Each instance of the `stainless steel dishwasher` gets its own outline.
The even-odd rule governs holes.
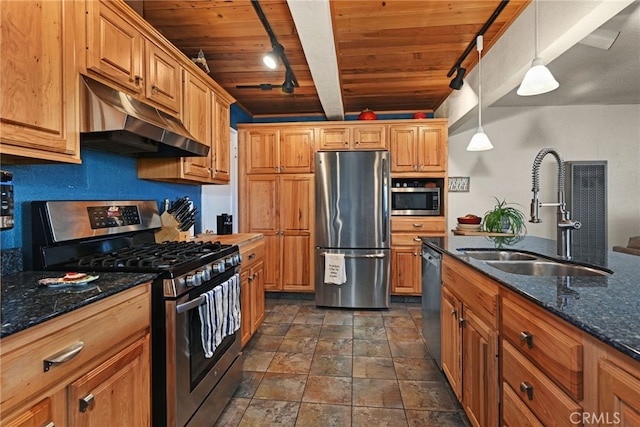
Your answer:
[[[440,253],[423,243],[421,252],[422,256],[422,321],[423,333],[428,349],[438,365],[441,369],[441,320],[440,316],[441,306],[441,267],[442,257]]]

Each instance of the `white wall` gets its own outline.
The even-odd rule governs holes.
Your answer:
[[[531,173],[533,161],[539,150],[545,147],[556,147],[565,160],[608,160],[608,227],[609,245],[626,245],[629,237],[640,233],[640,105],[592,106],[502,107],[490,107],[483,111],[483,128],[496,148],[485,152],[469,152],[465,150],[478,123],[469,123],[449,136],[449,176],[471,176],[470,193],[449,193],[449,229],[455,228],[457,217],[470,213],[481,215],[493,207],[494,197],[521,204],[521,209],[528,217],[530,208],[532,181]],[[541,202],[556,202],[557,170],[555,158],[549,154],[544,160],[541,169]],[[526,223],[529,235],[555,239],[555,208],[543,207],[540,212],[543,224]]]
[[[233,232],[238,233],[238,178],[237,174],[238,146],[238,131],[230,127],[231,136],[230,141],[231,146],[230,185],[203,185],[201,194],[202,198],[202,232],[211,231],[217,234],[217,215],[224,213],[232,214],[233,218]]]

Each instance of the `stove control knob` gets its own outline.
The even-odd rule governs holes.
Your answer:
[[[193,274],[188,274],[186,277],[186,285],[189,286],[193,287],[194,286],[198,286],[202,283],[202,279],[199,273],[200,272],[197,272]]]
[[[225,266],[227,267],[231,267],[235,266],[234,262],[233,257],[229,257],[225,259]]]
[[[211,278],[211,274],[212,268],[210,265],[206,265],[201,272],[202,281],[205,282],[210,280]]]
[[[223,273],[225,270],[225,263],[222,261],[218,261],[220,262],[217,262],[212,265],[212,269],[214,273]]]

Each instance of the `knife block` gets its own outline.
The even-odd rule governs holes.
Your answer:
[[[190,233],[189,231],[182,231],[178,229],[179,223],[171,214],[165,211],[161,215],[162,228],[155,232],[155,239],[156,243],[161,243],[165,241],[187,241],[191,240]]]

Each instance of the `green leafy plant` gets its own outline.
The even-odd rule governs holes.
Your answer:
[[[514,236],[496,236],[500,241],[495,242],[502,244],[512,244],[522,240],[526,234],[526,218],[523,212],[518,209],[513,204],[507,203],[505,199],[501,201],[495,197],[496,204],[492,210],[486,212],[483,218],[482,225],[482,229],[487,232],[511,234]]]

